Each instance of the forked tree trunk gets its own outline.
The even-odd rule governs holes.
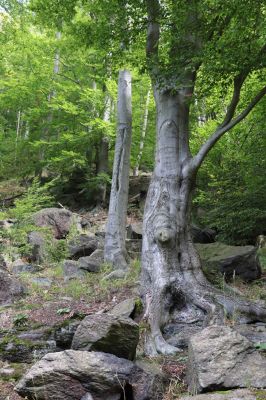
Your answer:
[[[143,227],[142,272],[142,292],[145,305],[145,317],[149,323],[150,329],[146,344],[146,352],[153,355],[157,353],[170,354],[179,350],[165,342],[161,331],[164,325],[171,320],[187,322],[202,320],[204,324],[223,323],[225,308],[229,314],[233,313],[236,308],[246,314],[256,313],[253,319],[265,319],[265,309],[261,309],[255,305],[251,306],[248,302],[240,299],[236,305],[233,298],[227,297],[208,283],[203,274],[199,257],[192,240],[190,229],[190,218],[191,198],[196,172],[192,166],[188,143],[189,133],[188,121],[189,117],[189,107],[186,100],[189,95],[185,88],[175,95],[168,91],[162,92],[155,89],[155,97],[157,109],[157,143],[155,167],[145,206]]]
[[[118,121],[113,170],[111,191],[107,225],[106,230],[104,255],[105,261],[112,264],[116,269],[127,270],[127,257],[125,245],[126,233],[126,224],[129,180],[130,160],[131,135],[132,127],[131,92],[131,76],[129,71],[125,70],[119,72],[118,93]]]

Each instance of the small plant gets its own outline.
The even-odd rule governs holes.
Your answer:
[[[70,308],[61,308],[57,310],[57,314],[60,315],[62,315],[70,313],[71,309],[70,311]]]
[[[255,346],[256,349],[266,351],[266,343],[264,342],[259,342],[261,343],[256,343]]]
[[[15,327],[21,327],[27,325],[28,321],[28,316],[26,314],[22,313],[18,314],[13,318],[13,323]]]

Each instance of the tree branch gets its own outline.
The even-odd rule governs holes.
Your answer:
[[[227,125],[232,119],[235,113],[235,111],[239,102],[241,89],[245,80],[247,73],[242,73],[235,77],[234,82],[234,89],[232,98],[230,103],[228,107],[227,106],[227,111],[224,119],[220,127],[223,127]]]
[[[196,156],[191,160],[192,164],[192,170],[197,171],[206,156],[211,149],[220,138],[227,132],[235,126],[245,118],[249,114],[259,101],[263,98],[266,93],[266,85],[260,91],[253,99],[243,111],[235,118],[230,120],[228,123],[224,124],[225,119],[221,125],[217,129],[202,146]],[[232,108],[233,109],[235,101],[233,103]],[[229,113],[227,112],[226,116]]]

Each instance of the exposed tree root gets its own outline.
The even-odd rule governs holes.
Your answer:
[[[202,326],[204,327],[215,324],[222,325],[230,318],[239,323],[266,322],[266,307],[265,302],[261,301],[256,302],[247,300],[239,297],[229,295],[214,287],[204,279],[200,278],[201,284],[195,278],[192,280],[190,275],[190,279],[177,287],[169,287],[169,285],[153,294],[146,303],[146,312],[145,317],[148,321],[150,326],[150,331],[147,337],[145,351],[150,355],[162,354],[166,355],[173,354],[181,350],[180,349],[168,344],[163,337],[162,333],[162,329],[168,322],[180,322],[180,315],[183,322],[190,323],[194,321],[202,321]],[[201,281],[204,280],[205,284]]]

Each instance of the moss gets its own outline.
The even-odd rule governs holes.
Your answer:
[[[134,315],[137,316],[141,315],[141,314],[143,311],[143,305],[141,300],[138,296],[138,298],[136,298],[135,303],[135,308]]]
[[[10,375],[2,376],[1,375],[1,380],[6,382],[13,381],[18,381],[24,374],[28,368],[29,366],[28,364],[18,363],[9,363],[9,367],[13,369],[14,371]]]
[[[255,391],[256,400],[266,400],[266,390],[255,390],[254,393]]]

